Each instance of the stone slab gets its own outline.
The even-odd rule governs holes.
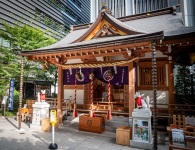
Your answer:
[[[153,148],[153,144],[151,143],[147,143],[139,142],[131,140],[130,141],[130,146],[132,147],[139,148],[147,150],[152,150]]]
[[[30,128],[36,130],[41,131],[41,126],[33,124],[30,124]]]

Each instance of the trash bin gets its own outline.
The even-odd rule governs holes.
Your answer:
[[[41,121],[41,130],[47,132],[49,132],[51,127],[50,120],[50,118],[43,118]]]

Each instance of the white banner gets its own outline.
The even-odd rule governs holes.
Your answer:
[[[5,105],[7,101],[8,97],[9,96],[4,96],[2,102],[3,105]]]

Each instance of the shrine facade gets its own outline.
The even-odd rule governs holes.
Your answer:
[[[174,63],[194,63],[195,33],[195,27],[185,27],[182,21],[182,13],[176,13],[176,7],[171,7],[165,9],[129,16],[119,18],[115,18],[107,8],[103,8],[100,12],[98,17],[94,23],[72,26],[70,33],[60,41],[50,46],[30,51],[23,51],[20,55],[27,58],[28,60],[42,62],[47,66],[51,64],[55,65],[58,69],[58,82],[57,113],[60,124],[62,121],[62,103],[64,99],[71,97],[76,100],[77,107],[89,110],[92,98],[94,104],[100,102],[113,102],[113,111],[121,111],[128,112],[129,117],[132,117],[132,110],[136,107],[135,98],[135,94],[138,90],[144,98],[149,96],[151,105],[155,103],[160,104],[174,104],[174,84],[173,67]],[[90,76],[92,72],[94,76],[93,85],[93,93],[92,93]]]

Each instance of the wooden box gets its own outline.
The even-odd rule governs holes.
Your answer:
[[[45,118],[41,120],[41,130],[47,132],[49,132],[51,127],[50,122],[50,118]]]
[[[97,133],[101,133],[105,131],[105,120],[103,116],[89,117],[89,115],[81,115],[83,116],[79,116],[79,130],[87,131]]]
[[[23,114],[27,114],[25,113],[29,114],[29,109],[27,108],[18,108],[18,113],[21,109],[21,113]]]
[[[130,146],[130,139],[132,139],[132,128],[128,126],[121,126],[117,128],[116,131],[116,144],[125,145],[126,146]]]

